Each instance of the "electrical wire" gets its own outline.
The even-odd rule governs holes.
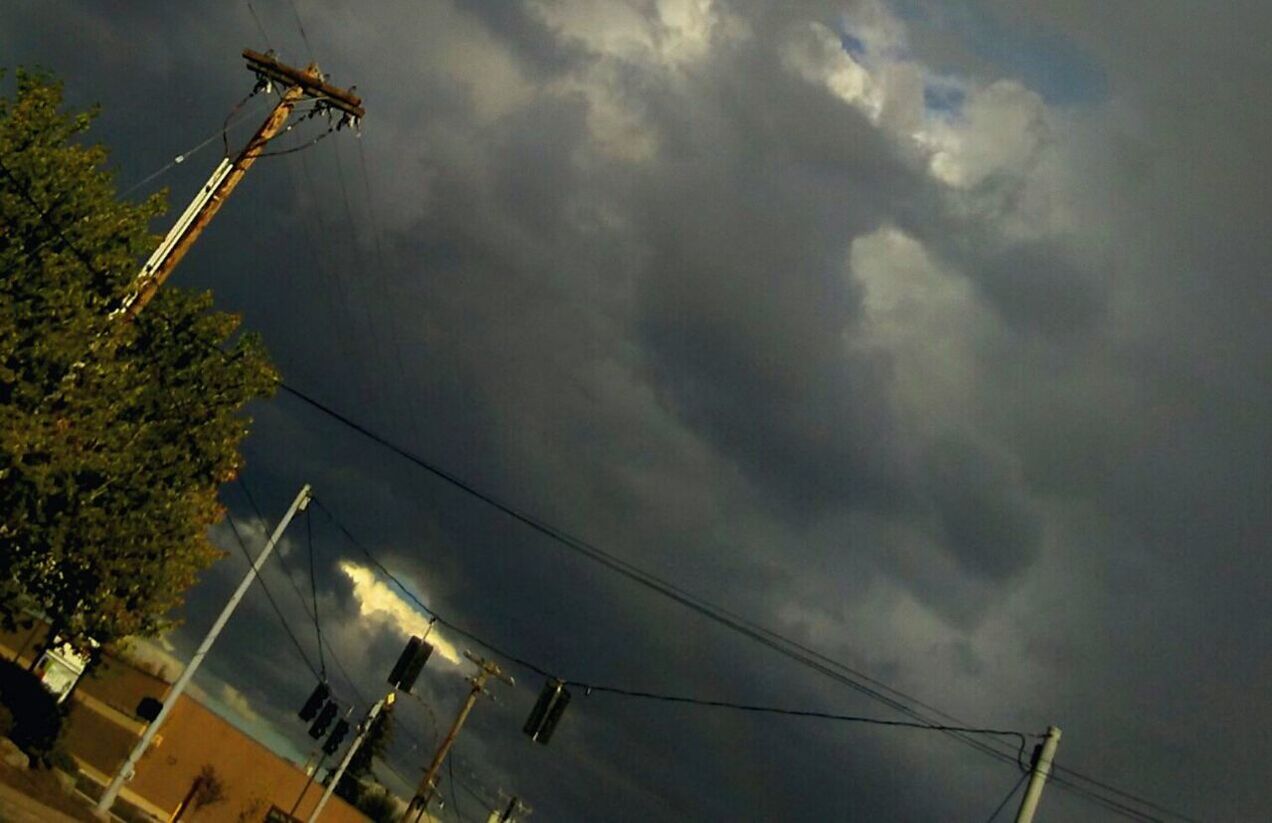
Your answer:
[[[1099,794],[1059,776],[1053,772],[1049,777],[1047,785],[1059,788],[1095,804],[1117,815],[1128,819],[1145,823],[1165,823],[1162,818],[1141,811],[1111,798]]]
[[[737,626],[725,619],[730,614],[716,606],[717,611],[705,609],[706,601],[700,601],[672,584],[661,581],[637,568],[514,508],[481,491],[338,412],[309,395],[279,380],[277,385],[285,392],[427,471],[560,543],[628,577],[636,582],[673,599],[713,620],[743,633],[785,655],[865,693],[870,694],[899,710],[915,716],[914,710],[863,686],[816,661],[820,659],[850,671],[847,666],[761,627],[748,626],[742,619]],[[1155,821],[1162,820],[1106,797],[1058,775],[1052,775],[1053,782],[1110,810],[1133,819]],[[46,223],[47,214],[32,197],[28,188],[0,160],[0,172],[18,188],[20,194]],[[97,277],[104,276],[88,256],[66,236],[59,226],[53,225],[53,230],[85,267]],[[1075,772],[1070,773],[1104,789],[1160,810],[1165,808]],[[1010,758],[1001,751],[951,732],[955,738],[992,757],[1010,762]],[[312,671],[317,675],[262,580],[262,587],[300,654]],[[538,672],[538,667],[504,653],[488,643],[482,643],[491,650]],[[410,597],[427,610],[398,579],[389,577]],[[1177,812],[1167,812],[1178,819],[1188,820],[1192,819]],[[241,547],[247,552],[238,531],[233,529]],[[786,648],[778,643],[779,638],[794,648]],[[806,650],[810,656],[795,653],[799,649]],[[904,694],[895,689],[886,687],[893,694]],[[438,620],[456,631],[460,630],[444,621]]]
[[[322,635],[317,592],[312,526],[312,514],[306,509],[305,516],[310,584],[313,610],[313,620],[318,647],[320,667],[323,679],[326,680],[326,669],[323,648],[324,644]]]
[[[310,140],[298,146],[280,150],[266,152],[256,155],[257,159],[282,156],[299,152],[306,150],[316,145],[335,131],[333,126]]]
[[[295,0],[289,0],[289,4],[291,8],[303,42],[307,50],[310,61],[314,62],[314,51],[307,35]]]
[[[931,723],[881,719],[856,715],[837,714],[819,711],[791,709],[658,693],[589,683],[577,680],[567,681],[588,692],[608,693],[628,697],[756,713],[766,713],[859,723],[872,725],[956,732],[969,735],[1008,736],[1018,739],[1023,753],[1027,735],[1019,731],[944,725]],[[439,623],[479,644],[500,656],[545,677],[556,677],[551,671],[542,666],[507,652],[440,615],[417,596],[395,575],[376,558],[364,544],[356,538],[315,496],[311,502],[330,517],[333,523],[368,560],[412,601]]]
[[[1170,809],[1141,796],[1126,791],[1072,769],[1053,763],[1052,768],[1052,780],[1058,774],[1066,775],[1088,783],[1126,799],[1140,804],[1155,811],[1188,823],[1201,823],[1200,820]]]
[[[810,648],[750,622],[740,616],[702,600],[674,584],[664,581],[641,569],[501,501],[367,428],[312,397],[280,380],[280,389],[397,454],[412,463],[569,549],[605,566],[631,580],[830,678],[917,720],[936,726],[947,725],[933,723],[910,705],[887,695],[866,683],[882,684]],[[1011,755],[956,731],[944,731],[950,736],[990,757],[1006,762],[1013,762]],[[534,669],[529,662],[505,655],[509,659]],[[1024,768],[1017,755],[1017,768]],[[488,646],[494,652],[504,654],[497,649]],[[887,688],[894,693],[901,694],[898,690]],[[911,703],[919,702],[907,697]]]
[[[201,141],[190,148],[178,153],[165,165],[119,192],[117,196],[123,198],[144,187],[176,166],[182,164],[220,137],[225,141],[229,131],[247,121],[250,110],[243,111],[240,116],[234,119],[234,115],[240,106],[236,106],[227,117],[222,127],[213,132]],[[228,145],[224,151],[228,156]]]
[[[1024,778],[1029,772],[1022,761],[1027,735],[1017,731],[937,724],[926,720],[910,722],[745,704],[639,691],[574,681],[566,681],[586,691],[611,693],[632,697],[752,712],[799,716],[874,725],[924,729],[959,735],[1012,736],[1020,742],[1014,761]],[[556,677],[543,667],[511,653],[480,637],[440,615],[413,593],[405,583],[379,561],[370,550],[349,531],[316,496],[313,502],[378,571],[390,580],[410,600],[444,626],[507,660],[545,677]],[[1069,791],[1114,813],[1132,820],[1157,821],[1161,819],[1057,777],[1053,772],[1051,779],[1061,789]],[[985,753],[1010,764],[1012,759],[991,748],[977,747]],[[955,738],[965,742],[971,738],[961,737]],[[1190,819],[1174,813],[1185,820]]]
[[[264,27],[253,6],[251,0],[246,0],[246,5],[265,44],[268,50],[272,50],[272,45]]]
[[[1024,772],[1019,777],[1017,781],[1012,787],[987,820],[987,823],[994,823],[998,816],[1008,804],[1028,778],[1030,773]]]
[[[307,667],[317,679],[320,675],[305,652],[300,642],[277,603],[260,573],[260,568],[256,564],[256,560],[252,557],[232,516],[227,509],[225,516],[237,543],[249,565],[257,570],[256,576],[263,592],[268,600],[285,632]]]
[[[356,682],[350,674],[328,638],[324,636],[322,640],[333,663],[354,696],[361,705],[368,706],[373,702],[358,688]],[[301,605],[303,611],[307,617],[317,620],[317,611],[310,612],[305,596],[297,585],[283,553],[275,552],[287,580]],[[261,523],[267,522],[241,473],[238,478],[239,487],[253,512]]]
[[[461,812],[457,799],[456,788],[456,782],[454,772],[454,759],[449,757],[447,762],[448,768],[448,780],[452,803],[452,808],[456,817],[462,819],[465,817]]]

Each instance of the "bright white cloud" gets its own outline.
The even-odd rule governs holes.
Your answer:
[[[864,113],[872,123],[899,138],[905,150],[916,150],[931,175],[957,191],[971,189],[997,173],[1024,176],[1039,163],[1041,151],[1048,145],[1050,113],[1040,95],[1011,79],[1002,79],[983,84],[936,74],[908,56],[904,25],[878,3],[866,3],[856,12],[843,18],[844,33],[856,45],[850,48],[837,32],[815,21],[793,31],[784,45],[783,60],[786,68],[811,83],[822,86],[840,100]],[[928,108],[925,92],[930,86],[957,93],[962,102],[953,110]]]
[[[430,628],[428,617],[377,578],[372,570],[349,561],[341,561],[339,568],[352,582],[354,596],[358,603],[360,616],[392,628],[406,637],[413,635],[423,636]],[[462,660],[461,652],[434,626],[427,639],[435,648],[435,653],[452,663],[459,665]]]
[[[894,405],[914,428],[931,430],[938,419],[946,425],[969,424],[974,415],[977,339],[991,328],[993,316],[977,297],[972,285],[960,275],[942,269],[920,242],[895,228],[885,227],[853,241],[849,258],[849,271],[864,293],[862,322],[853,332],[852,345],[886,351],[892,364]]]

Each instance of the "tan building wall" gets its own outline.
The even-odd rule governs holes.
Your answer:
[[[165,818],[177,808],[204,766],[211,765],[222,784],[225,800],[184,816],[182,820],[197,823],[256,823],[263,820],[272,805],[289,811],[308,779],[302,769],[279,756],[185,694],[171,712],[152,747],[138,764],[136,775],[127,785],[125,797],[151,813]],[[134,716],[137,705],[144,696],[162,698],[169,684],[119,659],[105,657],[90,677],[83,679],[71,699],[74,703],[68,716],[65,740],[69,751],[91,776],[101,779],[114,773],[138,738],[144,724]],[[334,795],[322,814],[323,823],[360,823],[367,818]],[[26,634],[10,635],[0,632],[0,654],[11,657],[27,638]],[[321,786],[311,786],[296,815],[305,820],[321,795]],[[37,638],[30,648],[40,647]]]

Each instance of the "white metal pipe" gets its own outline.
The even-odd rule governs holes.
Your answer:
[[[95,807],[98,817],[108,818],[110,810],[124,784],[132,775],[138,762],[149,746],[235,609],[256,578],[261,567],[272,552],[284,531],[297,512],[304,509],[310,499],[311,487],[305,483],[284,516],[274,530],[265,546],[257,557],[196,651],[164,699],[162,707],[155,719],[147,727],[125,761],[106,788]]]

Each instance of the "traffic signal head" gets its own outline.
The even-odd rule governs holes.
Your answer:
[[[322,707],[309,730],[309,735],[315,739],[321,738],[326,732],[337,714],[338,708],[336,703],[328,701]]]
[[[330,695],[330,688],[324,683],[319,683],[315,688],[298,713],[300,719],[307,722],[313,720],[324,703]]]
[[[433,646],[417,636],[412,636],[394,666],[388,678],[388,684],[409,692],[433,650]]]
[[[154,721],[158,716],[163,706],[162,702],[152,697],[147,696],[142,698],[137,707],[135,714],[142,719],[149,723]]]
[[[550,679],[545,685],[524,727],[523,731],[533,740],[546,745],[570,700],[571,696],[561,680]]]
[[[330,755],[334,755],[339,748],[350,727],[348,722],[343,718],[337,720],[328,738],[323,745],[322,749],[325,754]]]

